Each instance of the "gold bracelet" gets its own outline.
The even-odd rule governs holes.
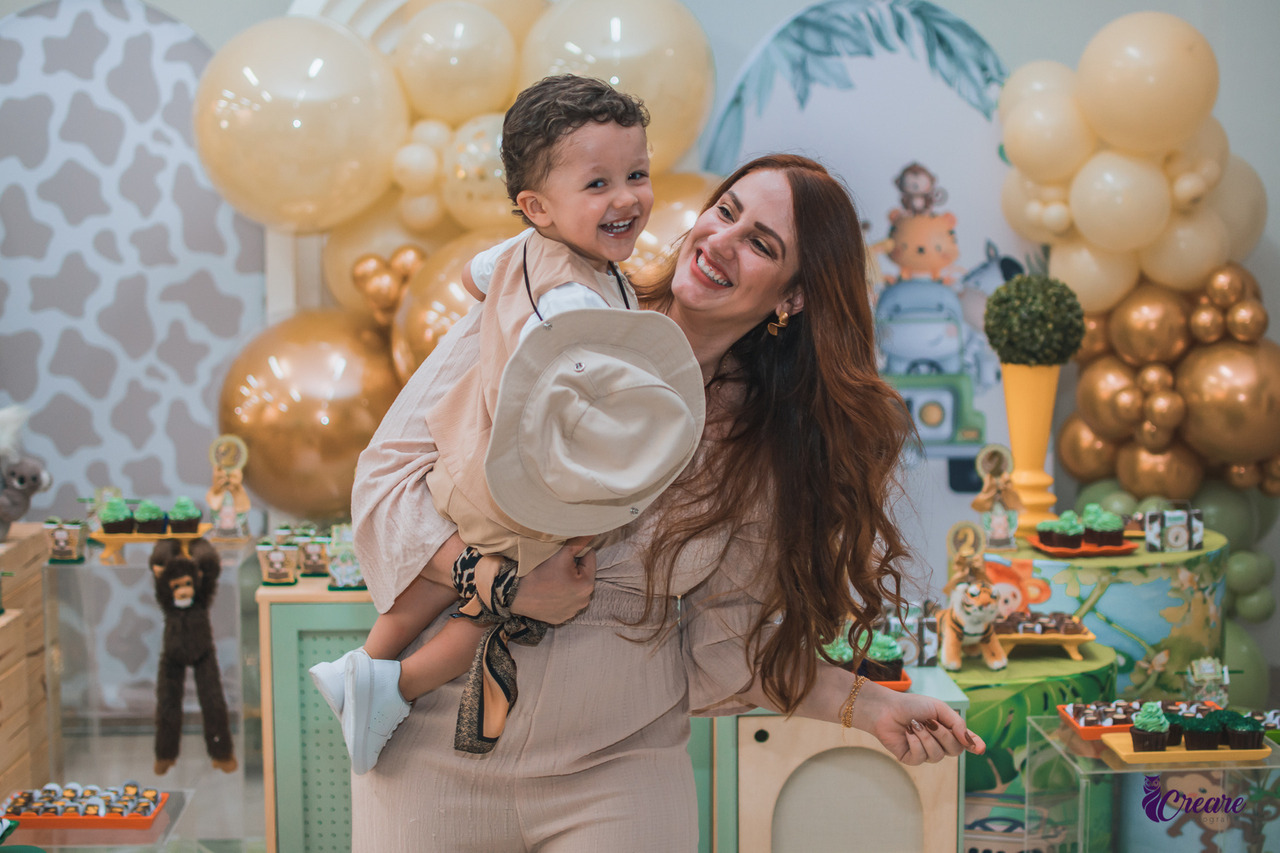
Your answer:
[[[852,688],[840,711],[840,719],[841,725],[845,728],[853,728],[852,718],[854,705],[859,692],[863,685],[868,680],[865,676],[857,675]]]

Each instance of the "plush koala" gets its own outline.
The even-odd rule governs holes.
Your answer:
[[[35,493],[47,490],[52,484],[52,478],[39,460],[27,456],[5,457],[3,463],[3,483],[0,487],[0,541],[6,538],[12,523],[21,519],[30,508],[31,498]]]

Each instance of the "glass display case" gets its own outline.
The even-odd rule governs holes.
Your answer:
[[[1280,836],[1280,749],[1268,739],[1261,759],[1237,761],[1225,746],[1192,760],[1175,752],[1149,753],[1145,763],[1128,763],[1104,740],[1087,740],[1056,716],[1028,718],[1028,739],[1024,778],[1027,791],[1026,850],[1044,853],[1108,853],[1119,849],[1131,853],[1199,853],[1208,849],[1226,853],[1260,853],[1278,848]]]

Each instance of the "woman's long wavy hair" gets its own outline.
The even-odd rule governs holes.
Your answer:
[[[871,628],[886,612],[903,608],[901,562],[910,553],[891,513],[901,491],[895,478],[900,454],[914,430],[902,397],[878,375],[862,231],[849,191],[816,161],[794,155],[773,155],[748,162],[723,182],[703,209],[713,206],[743,175],[763,169],[785,173],[792,195],[799,270],[791,286],[803,295],[803,308],[776,337],[768,333],[769,315],[734,344],[708,388],[709,402],[723,396],[742,401],[729,416],[723,439],[707,442],[704,461],[671,491],[646,558],[650,606],[661,583],[669,594],[673,566],[680,552],[702,533],[744,526],[743,508],[763,506],[766,537],[766,602],[747,639],[748,656],[767,696],[789,714],[814,686],[821,647],[835,638],[847,618],[853,621],[850,639],[866,650]],[[641,297],[659,311],[671,308],[675,258],[657,281],[642,289]]]

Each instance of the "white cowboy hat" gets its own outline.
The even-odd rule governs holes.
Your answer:
[[[559,537],[602,533],[630,522],[676,478],[694,456],[706,418],[702,373],[683,332],[670,318],[653,311],[592,308],[564,311],[533,328],[512,354],[501,379],[484,469],[490,492],[498,507],[521,526]]]

